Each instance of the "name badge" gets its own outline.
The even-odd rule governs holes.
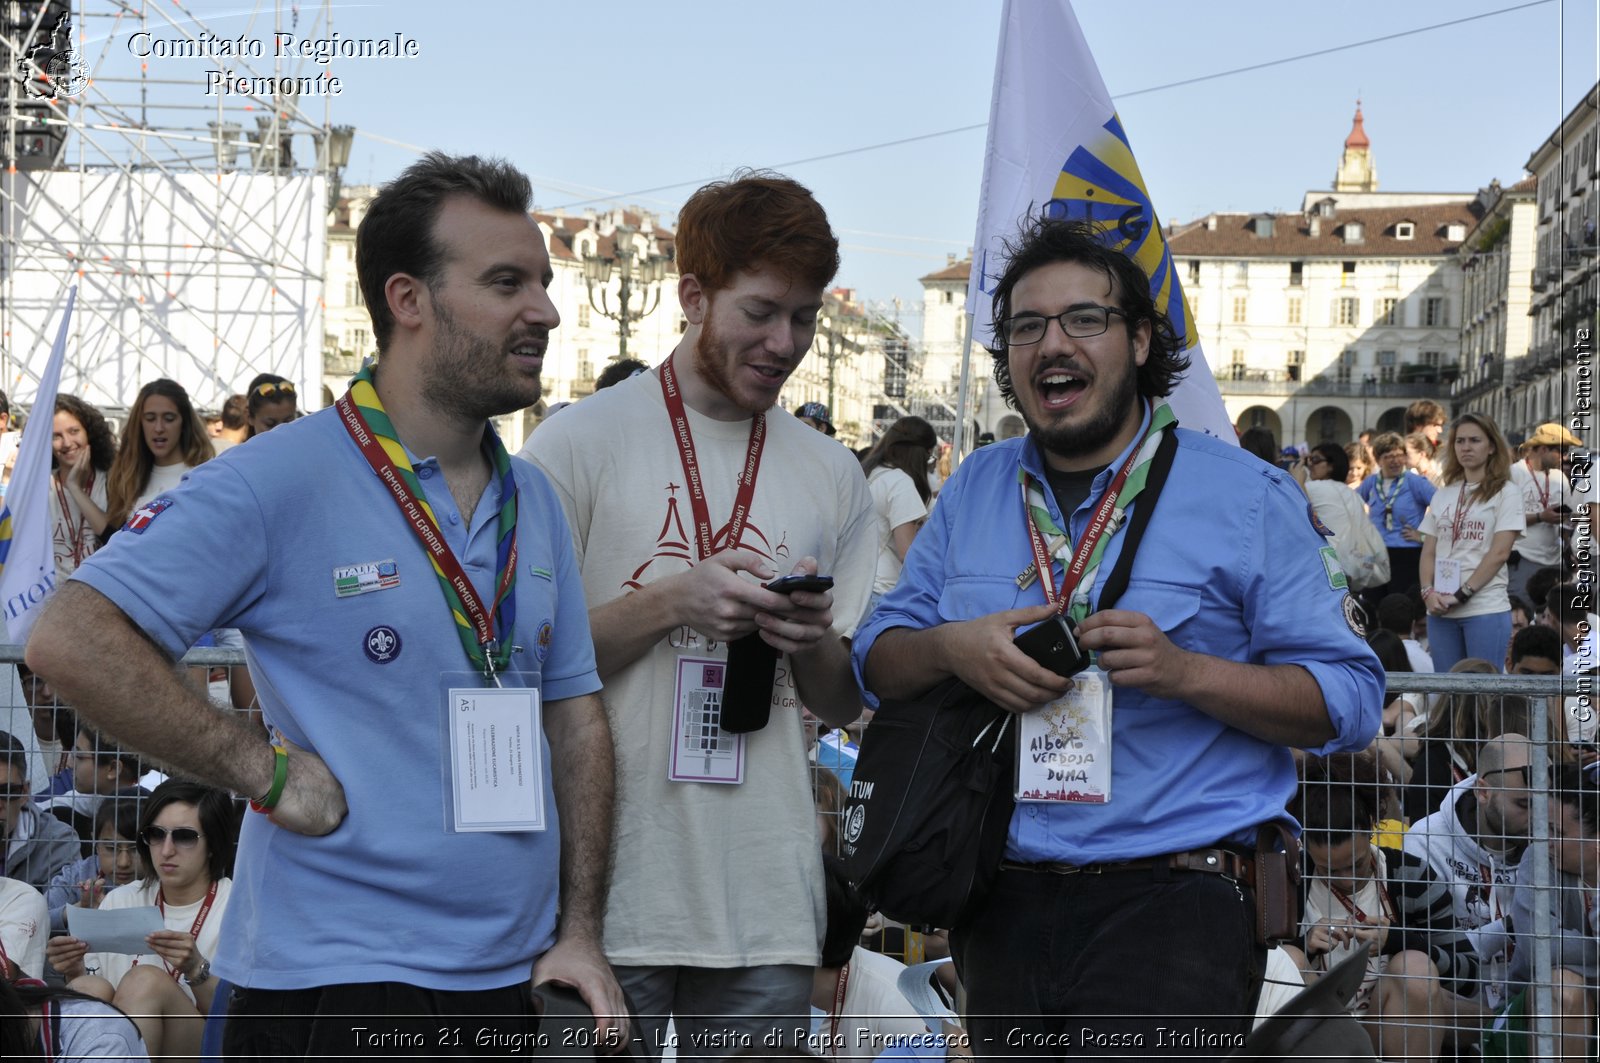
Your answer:
[[[686,657],[678,658],[669,778],[672,782],[695,782],[737,785],[744,782],[746,735],[723,732],[720,724],[722,697],[727,671],[726,660]]]
[[[392,559],[338,567],[333,568],[333,578],[336,597],[344,598],[399,587],[400,580],[396,562]]]
[[[1461,563],[1459,559],[1451,558],[1436,558],[1435,563],[1434,589],[1442,594],[1454,594],[1460,589],[1462,580],[1461,573]]]
[[[453,829],[459,832],[528,832],[545,830],[541,708],[538,689],[527,687],[501,687],[487,688],[451,685],[445,694],[449,745],[446,786],[453,799]]]
[[[1061,697],[1037,711],[1021,715],[1015,796],[1018,801],[1103,804],[1109,801],[1111,790],[1111,754],[1112,690],[1104,672],[1097,668],[1089,668],[1072,677],[1072,685]]]

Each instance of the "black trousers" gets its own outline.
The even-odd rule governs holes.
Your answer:
[[[1253,892],[1222,875],[1161,869],[1068,875],[1004,869],[981,911],[951,933],[952,952],[967,995],[967,1025],[975,1056],[1056,1059],[1222,1058],[1241,1046],[1250,1029],[1265,962],[1265,949],[1255,944]]]

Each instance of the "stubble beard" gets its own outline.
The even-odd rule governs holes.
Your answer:
[[[740,396],[734,387],[729,368],[731,360],[730,353],[713,324],[713,316],[708,312],[705,316],[694,344],[692,363],[697,374],[703,381],[736,406],[754,416],[771,408],[773,403],[752,404],[748,399]]]
[[[426,367],[425,386],[428,400],[442,412],[467,421],[479,421],[518,411],[536,403],[542,394],[542,382],[537,375],[528,380],[532,395],[515,387],[512,371],[502,361],[504,353],[483,337],[462,327],[436,293],[434,303],[437,326],[436,342]]]

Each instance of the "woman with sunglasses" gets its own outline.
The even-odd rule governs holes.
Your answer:
[[[250,383],[247,393],[247,416],[246,439],[265,433],[276,427],[294,420],[298,416],[296,386],[286,378],[271,373],[263,373],[257,375]]]
[[[177,485],[188,471],[215,456],[211,442],[186,390],[179,383],[163,377],[141,387],[123,430],[119,448],[108,474],[107,535],[121,527],[138,508]]]
[[[210,973],[210,956],[215,953],[231,887],[228,875],[234,849],[234,820],[230,799],[221,791],[187,781],[169,780],[157,787],[145,804],[137,845],[144,877],[107,895],[101,909],[157,907],[166,928],[146,936],[151,952],[136,956],[118,953],[87,953],[87,943],[74,937],[55,937],[47,944],[47,959],[72,988],[109,1002],[134,1017],[151,1055],[195,1056],[200,1048],[204,1017],[211,1008],[218,981]]]

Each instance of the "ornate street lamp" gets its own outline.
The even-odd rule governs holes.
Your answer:
[[[618,224],[613,231],[614,248],[612,258],[590,253],[584,256],[584,277],[591,307],[604,317],[617,322],[619,334],[619,359],[627,357],[627,344],[632,325],[646,317],[659,305],[662,280],[666,277],[667,258],[650,248],[641,252],[633,244],[639,228],[626,224]],[[608,286],[614,271],[618,279],[617,306],[613,312],[608,303]],[[642,287],[641,309],[629,310],[635,284]],[[599,288],[598,303],[595,295]]]

